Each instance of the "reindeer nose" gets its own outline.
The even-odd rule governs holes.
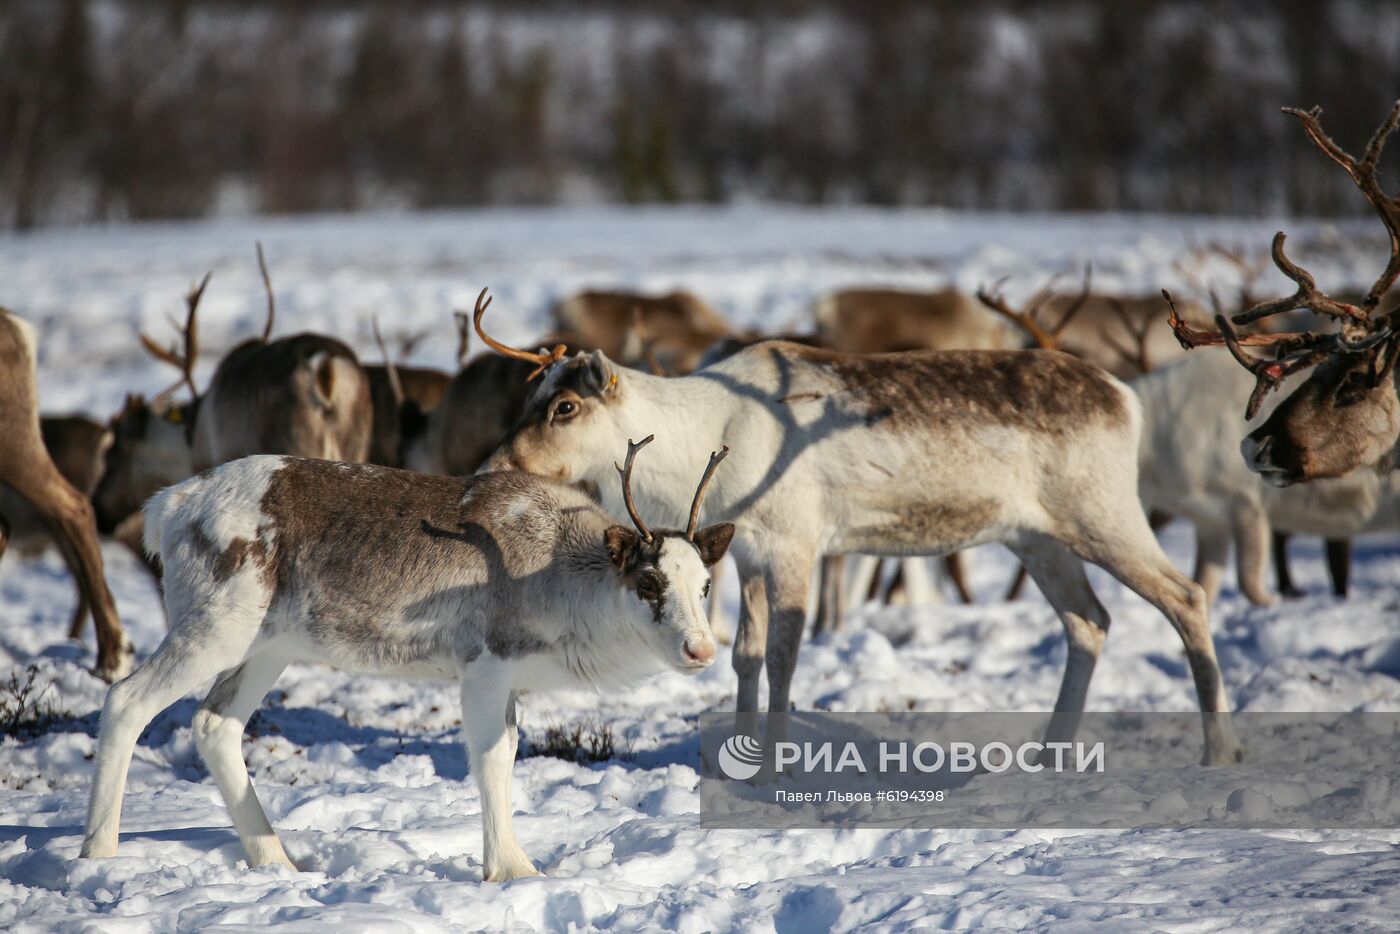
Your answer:
[[[682,651],[687,662],[698,666],[712,663],[716,654],[716,649],[712,640],[708,639],[697,641],[686,640],[683,644]]]
[[[1274,438],[1266,437],[1261,441],[1257,441],[1251,436],[1246,436],[1241,442],[1241,452],[1246,463],[1252,467],[1265,466],[1269,465],[1269,455]]]

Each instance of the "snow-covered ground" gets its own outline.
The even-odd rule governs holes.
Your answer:
[[[252,725],[244,748],[262,799],[301,873],[246,868],[219,795],[195,753],[189,726],[195,698],[178,702],[145,733],[131,770],[118,858],[76,861],[103,686],[84,671],[92,652],[63,641],[73,590],[56,553],[32,559],[8,554],[0,564],[0,682],[33,663],[53,705],[74,716],[43,736],[0,744],[0,926],[7,930],[209,930],[258,925],[294,930],[631,929],[806,931],[830,928],[1023,927],[1110,922],[1116,930],[1372,929],[1392,929],[1400,904],[1400,833],[1389,831],[702,831],[698,825],[696,715],[732,707],[736,682],[725,658],[697,679],[668,675],[616,697],[577,693],[527,697],[522,707],[526,739],[537,743],[551,724],[606,723],[630,755],[592,766],[533,756],[515,766],[517,832],[549,877],[496,886],[480,883],[480,807],[455,730],[460,714],[452,685],[357,678],[315,666],[289,669]],[[377,313],[389,335],[429,331],[414,361],[446,366],[456,348],[449,313],[491,285],[503,338],[527,338],[542,329],[550,301],[583,285],[689,286],[742,326],[800,328],[812,297],[835,285],[880,282],[973,287],[1005,277],[1012,298],[1092,259],[1097,285],[1118,289],[1186,288],[1173,265],[1189,247],[1213,240],[1263,248],[1279,223],[1124,217],[1012,217],[900,212],[827,212],[752,207],[717,211],[504,211],[406,216],[254,220],[51,232],[0,240],[0,301],[41,325],[45,409],[111,414],[126,391],[160,389],[172,379],[135,345],[137,327],[163,340],[187,286],[208,268],[215,272],[202,310],[206,379],[219,352],[260,326],[264,306],[252,241],[263,240],[278,292],[278,330],[327,329],[369,353],[369,317]],[[863,610],[832,638],[805,646],[794,692],[800,707],[839,710],[1046,710],[1053,702],[1065,653],[1060,625],[1034,589],[1016,604],[994,602],[1014,569],[1006,552],[988,547],[971,556],[979,605]],[[1308,598],[1254,609],[1229,585],[1212,617],[1231,698],[1240,710],[1400,710],[1400,540],[1383,537],[1359,542],[1350,600],[1328,597],[1317,542],[1295,542],[1295,573]],[[1097,572],[1092,580],[1117,622],[1093,684],[1090,707],[1107,710],[1191,710],[1194,701],[1179,641],[1161,616]],[[105,547],[112,589],[140,653],[150,653],[164,630],[155,590],[127,554]],[[1326,285],[1365,278],[1378,254],[1346,247],[1353,228],[1289,223],[1290,243],[1317,245],[1311,266]],[[1163,535],[1170,556],[1189,568],[1190,533],[1176,524]],[[1234,270],[1222,261],[1203,271],[1226,289]]]

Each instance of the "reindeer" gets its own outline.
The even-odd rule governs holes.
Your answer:
[[[1400,354],[1400,312],[1376,313],[1400,275],[1400,196],[1387,195],[1376,176],[1385,141],[1400,123],[1400,104],[1398,100],[1366,146],[1360,160],[1346,152],[1321,129],[1321,108],[1282,110],[1299,120],[1308,139],[1349,176],[1380,217],[1389,237],[1390,255],[1385,268],[1359,302],[1340,301],[1318,288],[1312,275],[1286,257],[1284,232],[1276,233],[1270,254],[1276,267],[1298,287],[1293,295],[1262,302],[1230,318],[1218,314],[1214,331],[1190,327],[1173,314],[1173,328],[1184,347],[1223,344],[1256,381],[1245,410],[1247,420],[1259,412],[1266,396],[1281,387],[1289,377],[1306,371],[1307,375],[1241,443],[1241,452],[1249,468],[1277,487],[1342,475],[1361,467],[1395,468],[1400,431],[1400,400],[1395,363]],[[1279,334],[1237,334],[1233,327],[1251,324],[1299,308],[1338,324],[1337,330]],[[1268,356],[1256,357],[1244,348],[1268,346]]]
[[[101,552],[97,540],[92,506],[87,497],[65,480],[44,447],[40,432],[37,381],[37,336],[32,324],[0,307],[0,436],[6,440],[0,447],[0,484],[22,497],[49,524],[69,559],[94,620],[98,644],[96,674],[108,682],[122,677],[129,669],[134,650],[124,631],[111,594],[105,582]],[[0,515],[0,551],[9,532],[11,524]]]
[[[264,268],[264,281],[268,289],[268,318],[262,336],[239,343],[222,358],[205,392],[198,392],[192,373],[198,353],[197,310],[210,275],[186,296],[186,321],[182,329],[183,351],[163,348],[143,334],[140,339],[149,353],[179,370],[181,379],[150,402],[131,396],[112,424],[116,441],[109,452],[107,469],[94,495],[105,527],[111,528],[133,513],[124,513],[160,488],[200,470],[254,453],[283,453],[349,462],[363,462],[369,456],[373,413],[368,382],[353,351],[341,341],[322,335],[304,333],[274,340],[270,337],[275,305]],[[168,398],[182,386],[188,390],[192,402],[177,407]]]
[[[102,473],[106,452],[113,443],[112,431],[101,424],[82,416],[41,416],[39,427],[42,443],[59,474],[83,496],[90,496]],[[6,488],[0,488],[0,515],[9,520],[10,542],[23,554],[39,554],[50,541],[56,544],[74,580],[76,594],[75,607],[69,630],[69,639],[81,639],[90,609],[86,589],[83,585],[77,555],[68,547],[66,539],[53,535],[53,529],[26,500]]]
[[[964,293],[952,288],[933,291],[911,291],[888,288],[847,288],[824,296],[814,307],[818,338],[823,345],[846,353],[865,354],[918,350],[978,349],[1008,349],[1020,346],[1019,338]]]
[[[817,326],[817,345],[850,354],[874,354],[921,350],[1011,349],[1022,344],[1017,335],[964,293],[952,287],[928,292],[879,287],[845,288],[820,298],[813,310]],[[822,563],[819,606],[814,623],[815,635],[841,628],[842,611],[848,602],[843,592],[845,556],[827,556]],[[852,592],[874,598],[880,595],[882,573],[879,561],[862,560],[855,569]],[[963,604],[973,602],[960,552],[944,556],[944,570]],[[900,588],[905,577],[918,572],[916,563],[908,559],[900,561],[886,592],[886,599]]]
[[[1381,506],[1381,481],[1372,471],[1360,470],[1304,488],[1272,489],[1238,457],[1239,441],[1255,422],[1241,425],[1237,410],[1221,403],[1247,400],[1253,385],[1250,375],[1223,354],[1199,354],[1181,359],[1131,382],[1141,401],[1145,420],[1140,451],[1139,488],[1144,507],[1187,518],[1195,527],[1197,546],[1195,577],[1212,603],[1219,591],[1225,559],[1234,543],[1240,592],[1256,606],[1274,602],[1264,576],[1273,543],[1276,572],[1283,583],[1290,581],[1285,555],[1279,555],[1275,532],[1325,535],[1333,539],[1330,564],[1335,585],[1343,589],[1347,571],[1337,556],[1346,542],[1335,543],[1363,529]]]
[[[406,367],[392,360],[375,320],[373,324],[373,334],[384,361],[382,365],[364,365],[362,369],[368,381],[372,408],[373,431],[368,461],[385,466],[402,467],[405,452],[426,429],[429,415],[442,401],[452,381],[452,376],[440,370],[422,367]]]
[[[1054,292],[1055,277],[1032,296],[1020,310],[1009,306],[997,286],[975,293],[986,306],[1020,327],[1029,339],[1029,346],[1067,352],[1100,366],[1120,379],[1129,380],[1184,353],[1161,313],[1160,297],[1126,296],[1092,291],[1092,270],[1086,267],[1080,292],[1073,295]],[[1187,313],[1203,313],[1198,305],[1182,303]]]
[[[1237,418],[1220,405],[1222,399],[1248,397],[1250,377],[1228,360],[1207,355],[1173,359],[1164,367],[1157,366],[1150,322],[1137,322],[1119,306],[1121,332],[1132,335],[1131,345],[1105,333],[1105,344],[1125,365],[1141,373],[1128,384],[1138,393],[1144,415],[1139,451],[1139,496],[1155,527],[1165,522],[1168,514],[1185,518],[1192,524],[1198,546],[1193,579],[1204,588],[1208,604],[1213,605],[1221,587],[1224,565],[1234,544],[1240,592],[1258,606],[1274,601],[1264,579],[1273,529],[1308,531],[1323,525],[1299,495],[1269,497],[1264,484],[1235,456],[1242,433]],[[1335,513],[1328,527],[1359,529],[1376,506],[1376,493],[1366,478],[1351,477],[1336,481],[1328,499]],[[1038,324],[1035,306],[1025,310],[1012,309],[1001,295],[981,292],[982,299],[1004,316],[1020,322],[1043,350],[1059,347],[1058,339]],[[1275,549],[1276,571],[1287,580],[1287,565],[1278,563]],[[1169,331],[1165,316],[1158,316]]]
[[[767,665],[769,711],[786,713],[804,621],[811,568],[820,555],[856,552],[890,556],[937,554],[999,540],[1019,556],[1059,615],[1071,646],[1050,732],[1052,739],[1073,733],[1110,620],[1088,584],[1082,561],[1096,562],[1163,612],[1183,639],[1203,716],[1206,764],[1231,764],[1241,759],[1209,630],[1204,593],[1162,554],[1137,499],[1137,454],[1141,417],[1136,395],[1101,369],[1064,354],[1020,351],[942,351],[860,356],[770,341],[690,376],[664,379],[615,365],[605,354],[509,352],[545,371],[520,423],[482,469],[522,469],[564,482],[591,482],[611,507],[617,494],[604,485],[609,447],[644,423],[677,426],[657,442],[658,454],[647,465],[644,508],[670,520],[683,515],[681,468],[700,448],[726,445],[745,452],[709,494],[714,514],[737,525],[732,549],[744,589],[733,662],[739,677],[740,728],[754,728],[748,714],[758,710],[760,669]],[[474,314],[478,334],[487,303],[484,289]]]
[[[421,430],[405,441],[403,466],[417,472],[455,476],[472,474],[505,437],[523,409],[539,367],[496,353],[484,353],[468,361],[451,380],[440,403],[427,417]],[[577,336],[570,334],[555,334],[545,338],[539,345],[554,348],[551,353],[563,354],[565,345],[578,343]],[[469,345],[466,336],[460,336],[458,348],[459,359],[467,356]],[[459,321],[465,316],[458,311]]]
[[[658,295],[620,291],[587,290],[557,304],[553,313],[556,329],[560,332],[575,335],[580,344],[602,350],[611,357],[635,365],[646,363],[655,371],[682,375],[694,370],[707,349],[718,339],[730,334],[729,324],[697,296],[684,290]]]
[[[516,696],[523,691],[585,685],[601,689],[669,670],[693,675],[711,665],[716,653],[701,610],[711,567],[724,553],[735,531],[731,524],[697,525],[706,489],[726,451],[713,453],[693,497],[686,532],[648,529],[634,504],[631,487],[634,459],[651,438],[629,446],[619,491],[636,531],[618,524],[583,492],[522,473],[497,473],[461,479],[279,456],[250,456],[160,492],[146,508],[146,543],[166,566],[165,601],[172,629],[152,657],[109,691],[102,713],[95,775],[82,857],[115,856],[126,771],[140,732],[159,711],[214,676],[214,685],[192,720],[196,743],[222,793],[251,865],[292,865],[258,801],[240,749],[244,724],[289,662],[319,661],[359,672],[460,679],[464,739],[482,800],[484,879],[496,882],[540,874],[516,841],[511,821],[510,778],[516,751]]]

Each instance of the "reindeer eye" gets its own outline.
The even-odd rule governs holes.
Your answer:
[[[642,577],[638,583],[637,588],[638,595],[645,600],[653,600],[659,597],[662,589],[660,583],[654,575],[647,575]]]
[[[579,408],[577,403],[570,400],[562,400],[555,406],[553,418],[558,419],[567,419],[577,414]]]

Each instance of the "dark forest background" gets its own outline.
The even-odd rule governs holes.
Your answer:
[[[757,198],[810,203],[907,204],[1002,210],[1106,210],[1223,213],[1356,213],[1365,207],[1342,173],[1325,163],[1279,106],[1322,104],[1326,128],[1347,147],[1358,151],[1400,91],[1400,3],[1377,0],[1278,2],[1072,0],[1041,2],[651,2],[363,3],[296,0],[8,0],[0,5],[0,227],[217,214],[492,204],[710,202]]]

